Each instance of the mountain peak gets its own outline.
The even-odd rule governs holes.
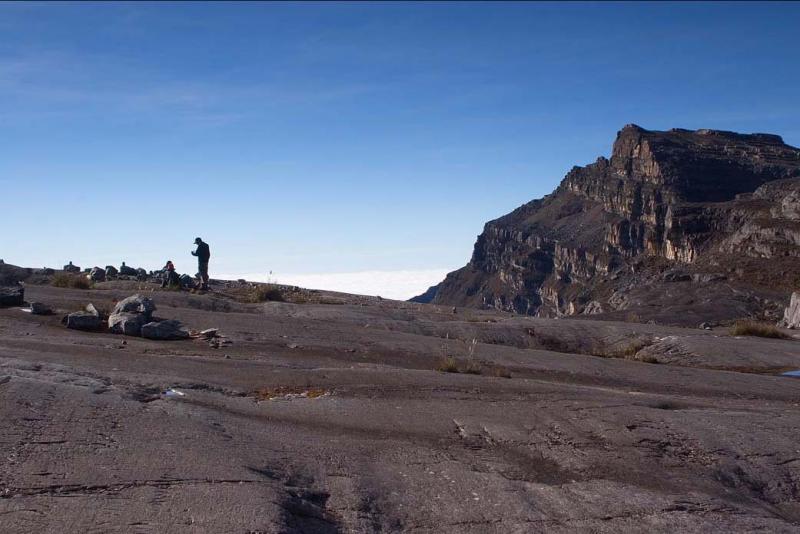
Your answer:
[[[617,135],[610,159],[600,158],[592,164],[571,169],[555,192],[488,223],[475,246],[470,263],[427,292],[424,298],[440,304],[488,307],[538,316],[554,316],[601,312],[615,319],[627,312],[658,314],[660,307],[686,306],[679,320],[695,321],[699,317],[723,319],[742,312],[743,306],[755,314],[780,314],[786,292],[774,293],[782,283],[788,287],[800,281],[800,151],[773,134],[744,134],[712,129],[656,131],[628,123]],[[663,286],[664,282],[675,279],[697,282],[681,286]],[[694,303],[719,302],[701,314]]]

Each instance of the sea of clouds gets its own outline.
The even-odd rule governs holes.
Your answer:
[[[385,298],[405,300],[425,292],[429,287],[442,281],[450,269],[426,269],[424,270],[368,271],[337,273],[292,274],[272,273],[250,273],[213,275],[214,278],[231,280],[240,279],[257,282],[268,282],[298,286],[310,289],[319,289],[366,295],[378,295]]]

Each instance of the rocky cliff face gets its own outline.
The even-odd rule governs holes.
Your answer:
[[[779,317],[791,291],[800,281],[800,150],[785,144],[779,136],[706,130],[649,131],[631,124],[619,131],[610,160],[602,157],[592,164],[572,169],[553,193],[486,224],[469,263],[416,300],[443,304],[488,307],[544,317],[602,313],[610,318],[635,318],[677,323],[756,316],[771,320]]]

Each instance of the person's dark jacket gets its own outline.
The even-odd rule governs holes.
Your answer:
[[[209,261],[210,256],[210,252],[209,245],[204,242],[200,242],[197,246],[197,250],[191,254],[198,257],[198,261],[205,263]]]

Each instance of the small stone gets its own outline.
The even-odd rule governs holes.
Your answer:
[[[32,302],[30,305],[31,313],[35,315],[49,315],[53,313],[52,309],[48,306],[40,302]]]

